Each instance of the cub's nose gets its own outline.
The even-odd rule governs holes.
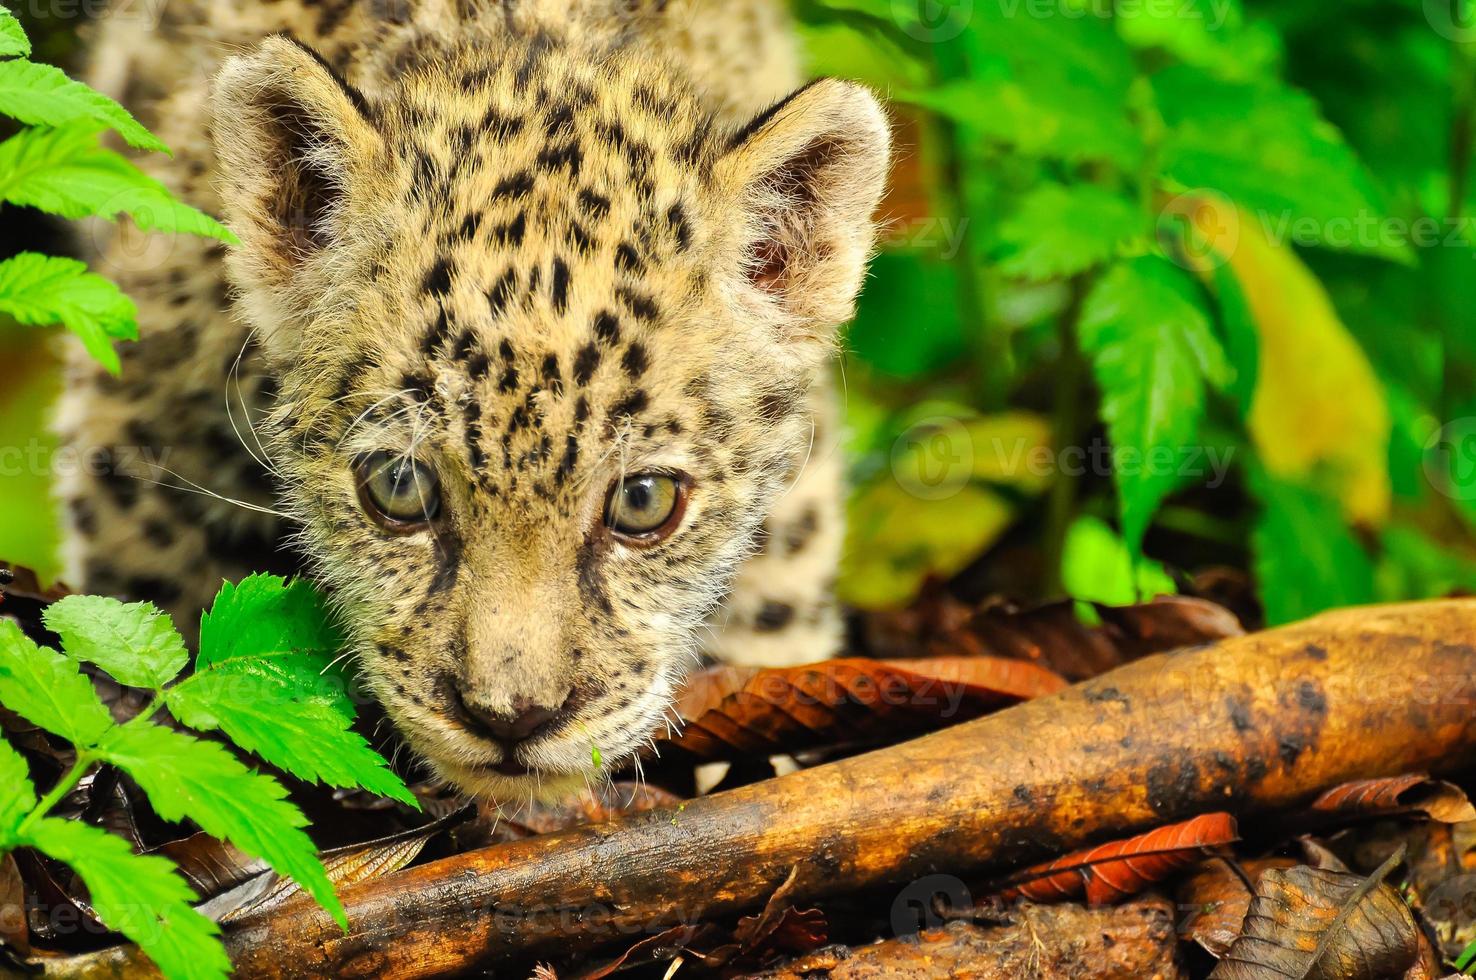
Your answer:
[[[501,710],[489,708],[465,697],[459,688],[453,688],[462,723],[476,733],[494,740],[507,750],[532,737],[560,717],[561,708],[551,708],[538,704],[526,696],[517,697],[509,709]]]

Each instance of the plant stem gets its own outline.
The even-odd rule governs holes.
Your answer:
[[[1078,275],[1069,283],[1070,297],[1058,320],[1058,336],[1061,349],[1055,379],[1052,429],[1058,453],[1081,436],[1081,398],[1087,367],[1077,342],[1077,322],[1087,290],[1087,279]],[[1079,476],[1057,471],[1048,500],[1043,542],[1042,598],[1054,596],[1063,590],[1062,564],[1065,540],[1075,508]]]
[[[74,788],[97,760],[86,752],[80,752],[72,768],[41,798],[37,805],[23,820],[16,831],[16,836],[23,838],[26,833],[36,822],[42,818]]]

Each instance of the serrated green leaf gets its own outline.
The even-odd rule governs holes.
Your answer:
[[[31,53],[31,44],[17,18],[7,9],[0,7],[0,57],[27,56]]]
[[[1303,486],[1255,472],[1250,483],[1263,508],[1252,535],[1255,577],[1268,625],[1278,625],[1304,618],[1327,609],[1366,603],[1374,598],[1373,567],[1369,558],[1346,525],[1337,499]]]
[[[114,725],[111,715],[75,662],[52,650],[36,646],[12,620],[0,619],[0,704],[36,725],[81,747],[90,747]]]
[[[387,763],[350,725],[352,719],[303,689],[298,678],[282,671],[276,662],[249,663],[245,658],[225,661],[180,683],[168,692],[166,704],[181,723],[199,730],[222,729],[236,744],[305,781],[320,781],[339,788],[360,787],[418,808],[416,797],[388,767]]]
[[[143,788],[156,812],[166,820],[191,819],[210,835],[229,841],[240,849],[267,862],[278,873],[292,878],[346,928],[347,921],[310,838],[300,829],[308,824],[306,816],[286,799],[286,789],[272,777],[251,771],[225,748],[150,723],[134,722],[112,729],[97,745],[98,756],[124,770]]]
[[[347,694],[347,676],[337,667],[345,643],[312,584],[304,579],[285,580],[277,575],[255,574],[237,584],[225,583],[208,612],[202,616],[197,672],[235,661],[247,668],[268,662],[293,679],[300,691],[351,719],[356,711]]]
[[[19,205],[33,207],[68,218],[101,217],[111,220],[126,212],[141,229],[194,234],[236,244],[235,237],[214,219],[174,199],[168,189],[119,155],[98,145],[95,125],[75,124],[57,129],[27,129],[0,144],[0,199]]]
[[[0,61],[0,112],[26,124],[56,127],[85,122],[113,129],[130,145],[143,150],[168,153],[168,147],[152,134],[118,103],[84,84],[69,78],[59,69],[49,65],[18,60]]]
[[[1310,97],[1281,83],[1264,79],[1251,83],[1230,83],[1182,64],[1157,73],[1152,80],[1154,93],[1168,129],[1163,143],[1161,172],[1171,181],[1193,191],[1214,191],[1246,207],[1273,241],[1351,250],[1406,262],[1413,261],[1408,243],[1392,235],[1372,178],[1336,128],[1324,119]]]
[[[1160,501],[1183,481],[1180,463],[1197,444],[1205,402],[1204,381],[1223,383],[1230,377],[1225,357],[1188,274],[1160,257],[1144,256],[1115,266],[1087,295],[1080,319],[1081,346],[1091,356],[1094,375],[1102,392],[1102,412],[1114,449],[1114,479],[1118,489],[1124,540],[1132,553],[1138,555],[1144,533]]]
[[[120,367],[112,339],[137,339],[136,309],[132,301],[107,279],[89,272],[84,264],[75,260],[26,252],[0,262],[0,310],[22,324],[40,326],[60,323],[79,337],[90,354],[116,375]]]
[[[125,603],[109,597],[74,595],[64,597],[46,608],[42,615],[45,625],[61,637],[63,652],[72,659],[97,664],[123,685],[157,690],[176,677],[188,662],[189,657],[183,641],[169,617],[148,603]]]
[[[88,890],[91,906],[103,923],[135,942],[170,980],[224,978],[230,971],[230,962],[218,938],[220,927],[190,906],[199,897],[165,857],[134,854],[125,840],[79,821],[43,818],[26,831],[26,842],[51,857],[64,862],[80,875]]]
[[[4,852],[14,839],[14,833],[24,817],[34,809],[37,803],[34,787],[30,780],[28,767],[23,757],[4,739],[0,737],[0,852]]]
[[[1015,212],[1000,225],[999,239],[1007,251],[999,266],[1006,275],[1037,281],[1070,276],[1112,259],[1131,241],[1146,237],[1146,220],[1134,203],[1095,184],[1064,185],[1046,182],[1024,197]]]

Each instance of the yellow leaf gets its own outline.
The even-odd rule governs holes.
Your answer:
[[[1015,514],[1006,499],[982,487],[966,483],[945,497],[919,496],[888,475],[861,490],[851,505],[849,533],[837,592],[845,602],[866,608],[896,607],[909,601],[929,575],[949,577],[961,570],[1007,530]]]
[[[1257,219],[1222,198],[1196,195],[1191,202],[1177,201],[1211,253],[1227,262],[1246,300],[1258,339],[1257,377],[1246,422],[1263,464],[1272,475],[1303,482],[1314,480],[1335,494],[1350,520],[1378,525],[1387,518],[1391,495],[1387,465],[1391,420],[1382,388],[1367,357],[1345,327],[1322,285],[1289,246],[1269,240]]]

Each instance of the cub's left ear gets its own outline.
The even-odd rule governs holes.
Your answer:
[[[736,202],[740,301],[775,320],[784,339],[828,352],[835,328],[850,318],[876,233],[872,216],[885,189],[890,153],[889,126],[875,97],[861,85],[824,78],[804,87],[755,119],[734,140],[730,149],[716,164],[715,175],[727,201]]]

